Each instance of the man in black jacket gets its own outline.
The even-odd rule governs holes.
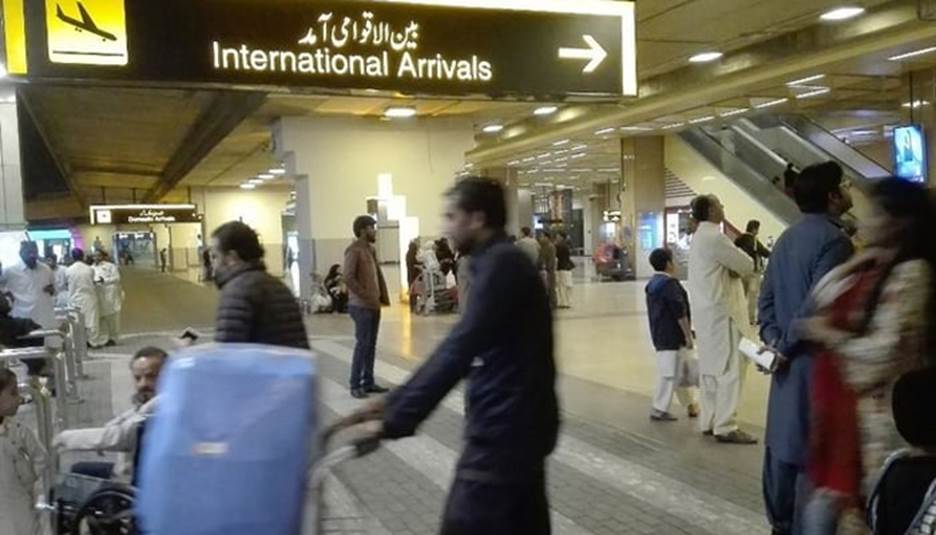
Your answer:
[[[735,245],[744,251],[753,259],[755,268],[753,274],[744,278],[745,294],[748,300],[749,319],[753,326],[757,321],[757,306],[764,270],[765,260],[769,258],[771,253],[758,239],[761,223],[757,220],[750,220],[746,227],[746,232],[736,239]]]
[[[472,294],[461,320],[437,350],[406,384],[391,392],[385,400],[370,404],[356,416],[372,420],[370,433],[388,440],[410,436],[458,382],[467,378],[465,446],[459,461],[440,530],[443,535],[479,534],[492,535],[541,535],[550,533],[549,507],[546,492],[545,460],[555,447],[559,426],[558,404],[556,395],[551,312],[542,279],[526,254],[508,242],[505,230],[506,212],[503,189],[495,181],[471,177],[458,183],[449,193],[445,219],[448,232],[461,253],[471,254]]]
[[[214,279],[221,292],[216,324],[215,341],[223,343],[251,343],[284,346],[305,349],[309,348],[301,311],[291,291],[279,280],[268,274],[262,261],[264,251],[255,232],[244,223],[235,221],[227,223],[216,229],[212,235],[211,255],[214,268]]]

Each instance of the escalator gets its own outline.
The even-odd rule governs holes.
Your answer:
[[[799,169],[829,160],[837,161],[845,171],[845,175],[855,184],[863,187],[892,174],[885,167],[844,142],[820,125],[803,115],[791,114],[774,114],[756,116],[738,121],[737,125],[783,159],[792,163]]]

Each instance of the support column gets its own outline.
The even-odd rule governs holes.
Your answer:
[[[651,276],[653,271],[647,260],[653,249],[664,246],[665,184],[664,151],[664,138],[656,136],[624,138],[621,142],[622,170],[622,216],[626,224],[632,231],[625,236],[633,267],[638,278],[645,278]]]
[[[440,236],[444,193],[454,184],[456,175],[464,166],[464,154],[474,146],[474,130],[471,121],[456,119],[431,119],[387,122],[366,118],[314,118],[291,117],[280,119],[272,128],[276,156],[285,161],[288,174],[299,177],[296,186],[296,220],[299,243],[300,291],[303,298],[311,296],[311,273],[324,276],[331,265],[343,262],[344,251],[353,239],[352,223],[356,216],[379,211],[385,220],[377,223],[388,231],[379,233],[380,239],[399,241],[399,259],[405,258],[405,247],[410,235],[432,240]],[[400,291],[404,277],[405,265],[384,267],[391,293]],[[388,242],[380,244],[384,250],[395,245]]]
[[[24,205],[17,106],[15,92],[12,88],[6,87],[0,89],[0,156],[2,163],[0,170],[0,230],[20,230],[26,227],[24,212]]]
[[[504,186],[507,212],[507,223],[506,230],[509,235],[520,237],[520,229],[532,225],[532,195],[530,191],[519,187],[517,170],[507,167],[498,167],[494,168],[487,168],[482,171],[483,176],[500,180]]]
[[[908,100],[912,99],[918,106],[914,108],[907,108],[906,113],[908,122],[922,125],[926,136],[928,164],[928,180],[931,188],[936,188],[936,68],[912,72],[912,96]]]

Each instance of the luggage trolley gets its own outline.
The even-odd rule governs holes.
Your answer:
[[[328,444],[338,432],[362,422],[344,419],[323,430],[313,425],[313,434],[288,432],[296,421],[319,421],[317,373],[314,357],[308,352],[279,348],[233,344],[211,344],[182,350],[173,355],[160,380],[158,409],[138,430],[134,483],[129,485],[69,474],[64,476],[54,495],[60,535],[137,535],[140,520],[153,533],[172,533],[203,528],[204,518],[215,518],[222,523],[245,508],[263,512],[267,518],[284,518],[273,512],[284,501],[301,506],[290,510],[304,517],[305,532],[301,533],[302,525],[276,530],[250,525],[251,533],[274,533],[286,535],[319,535],[323,534],[323,490],[328,473],[338,464],[371,453],[380,445],[376,440],[356,441],[328,452]],[[260,465],[266,478],[250,476],[268,451],[273,464]],[[291,416],[277,409],[295,406],[300,400],[311,401]],[[302,436],[308,447],[298,447],[282,437]],[[246,394],[256,398],[233,407],[228,401]],[[166,466],[180,457],[187,470]],[[213,498],[210,504],[200,497],[209,489]],[[282,458],[284,451],[294,452],[301,457]],[[192,403],[202,407],[201,411],[184,410]],[[154,519],[172,524],[153,526]],[[241,515],[237,525],[248,529]],[[256,393],[249,389],[251,382],[257,382]],[[249,532],[229,529],[231,535]],[[250,486],[232,483],[251,481]],[[260,487],[275,482],[270,489]],[[291,468],[299,468],[298,476]]]

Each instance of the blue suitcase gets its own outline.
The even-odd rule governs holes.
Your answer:
[[[150,535],[300,535],[309,467],[314,458],[318,419],[315,362],[309,352],[257,345],[212,345],[188,349],[174,354],[159,383],[159,403],[155,416],[146,424],[139,467],[136,512],[141,532]]]

